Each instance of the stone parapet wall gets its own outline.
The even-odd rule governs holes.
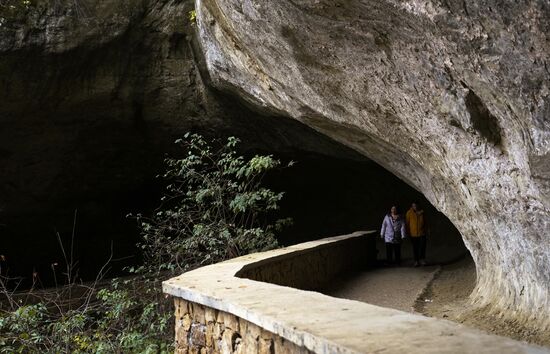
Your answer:
[[[174,298],[176,319],[175,334],[176,354],[199,353],[259,353],[263,354],[288,353],[311,353],[313,352],[284,338],[233,314],[179,298]],[[306,290],[315,290],[321,288],[338,274],[350,270],[364,267],[371,261],[373,244],[375,231],[358,232],[354,237],[344,238],[337,242],[324,244],[309,248],[302,248],[289,252],[248,264],[235,273],[236,277]]]
[[[353,269],[357,270],[365,267],[368,263],[373,261],[371,249],[376,247],[375,232],[371,232],[365,232],[365,237],[357,237],[346,239],[334,244],[328,244],[312,249],[308,249],[285,254],[248,265],[235,274],[238,277],[306,290],[320,290],[338,274]]]
[[[297,345],[248,321],[226,312],[176,298],[175,303],[176,325],[176,354],[198,353],[202,354],[213,353],[258,353],[262,354],[289,353],[305,354],[312,352]]]
[[[509,339],[488,334],[454,323],[354,301],[332,297],[310,290],[314,289],[334,275],[353,266],[361,266],[368,252],[368,238],[363,231],[300,244],[285,248],[245,256],[193,270],[163,282],[163,291],[175,297],[176,317],[176,353],[293,353],[346,354],[383,352],[415,354],[438,353],[491,353],[550,353],[548,350]]]

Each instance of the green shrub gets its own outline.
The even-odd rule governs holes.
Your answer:
[[[152,273],[164,271],[184,271],[200,265],[218,262],[230,258],[252,252],[266,250],[277,246],[275,233],[290,223],[291,219],[275,219],[274,215],[284,194],[275,192],[262,186],[262,180],[267,172],[281,166],[281,162],[270,156],[255,156],[249,159],[239,156],[235,149],[239,140],[233,137],[229,138],[225,144],[215,147],[199,135],[187,135],[185,139],[176,141],[186,149],[187,155],[181,159],[166,159],[167,170],[164,176],[170,183],[167,188],[167,193],[163,198],[163,206],[151,219],[140,218],[143,241],[140,245],[144,252],[145,262],[140,270]]]
[[[143,279],[128,280],[122,288],[115,279],[109,288],[94,291],[96,298],[88,302],[81,298],[71,300],[82,300],[81,306],[73,310],[62,309],[59,302],[42,302],[32,305],[24,305],[11,312],[5,312],[0,317],[0,353],[167,353],[172,351],[171,318],[171,308],[158,289],[158,282],[154,282],[155,288],[150,287],[153,283],[143,285]],[[147,287],[155,290],[147,292]]]
[[[124,281],[112,280],[108,286],[99,287],[96,283],[89,285],[79,284],[70,277],[74,265],[68,264],[67,286],[49,292],[33,303],[23,301],[7,290],[5,278],[0,267],[0,290],[11,307],[8,311],[0,310],[0,353],[167,353],[173,351],[173,338],[172,303],[161,292],[160,281],[177,273],[203,264],[212,263],[251,252],[277,247],[275,233],[289,223],[291,219],[278,219],[274,216],[283,195],[262,186],[262,179],[267,172],[282,165],[271,156],[255,156],[249,159],[237,154],[236,149],[239,140],[231,137],[223,144],[208,142],[200,135],[187,134],[184,139],[176,141],[183,147],[186,154],[183,159],[167,159],[164,177],[169,182],[161,207],[152,218],[138,216],[142,239],[139,245],[144,255],[144,264],[128,269],[133,276]]]
[[[190,23],[193,24],[196,22],[196,10],[192,10],[190,11],[189,11],[188,15]]]

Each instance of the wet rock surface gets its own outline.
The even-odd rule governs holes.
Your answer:
[[[198,0],[197,5],[199,37],[211,82],[217,88],[235,93],[266,112],[274,112],[294,118],[371,158],[420,191],[457,226],[473,256],[477,269],[477,285],[473,293],[476,303],[522,322],[530,321],[544,328],[550,325],[550,256],[548,186],[548,154],[550,150],[549,97],[549,62],[550,5],[545,1],[523,1],[505,5],[496,1],[466,1],[459,3],[440,1],[326,1],[322,0],[276,1]]]

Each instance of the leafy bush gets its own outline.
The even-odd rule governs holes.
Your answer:
[[[136,293],[129,289],[117,289],[115,281],[110,289],[102,289],[97,292],[95,300],[86,303],[74,310],[61,309],[54,303],[39,302],[38,304],[20,306],[17,310],[3,314],[0,318],[0,353],[167,353],[172,350],[170,337],[171,315],[167,304],[153,300],[149,294]],[[135,280],[126,285],[137,285]]]
[[[274,219],[273,214],[278,208],[283,195],[262,186],[262,179],[267,172],[282,164],[271,156],[255,156],[249,159],[237,155],[235,148],[239,140],[231,136],[224,145],[214,148],[200,136],[196,135],[186,135],[186,140],[177,140],[188,150],[184,159],[166,159],[167,170],[164,176],[170,183],[167,188],[167,193],[163,198],[163,207],[150,219],[140,218],[143,241],[140,245],[145,255],[145,261],[140,271],[153,272],[168,271],[184,271],[196,266],[215,262],[256,251],[260,251],[276,247],[277,243],[275,233],[290,223],[291,219]]]
[[[171,302],[161,293],[160,282],[177,272],[252,252],[277,247],[275,233],[289,223],[291,219],[277,219],[274,214],[283,195],[262,186],[262,178],[269,171],[282,165],[271,156],[255,156],[249,159],[237,154],[236,149],[239,140],[231,136],[225,143],[207,142],[201,135],[187,134],[184,139],[176,141],[185,149],[186,155],[181,159],[167,159],[164,177],[169,183],[160,208],[152,218],[138,217],[142,239],[139,245],[144,255],[143,265],[128,269],[133,276],[123,281],[113,279],[108,286],[99,286],[98,281],[89,285],[80,284],[73,279],[72,257],[67,257],[67,286],[41,294],[33,293],[33,297],[22,297],[8,291],[5,282],[6,277],[0,266],[0,291],[4,296],[9,307],[7,311],[0,305],[0,353],[164,353],[173,351],[173,330]]]

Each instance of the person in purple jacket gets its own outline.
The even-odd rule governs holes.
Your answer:
[[[401,261],[401,240],[406,237],[405,219],[400,215],[396,206],[392,206],[389,213],[384,218],[381,229],[380,236],[384,239],[386,247],[386,257],[388,265],[393,264],[393,257],[395,254],[395,264],[400,267]]]

